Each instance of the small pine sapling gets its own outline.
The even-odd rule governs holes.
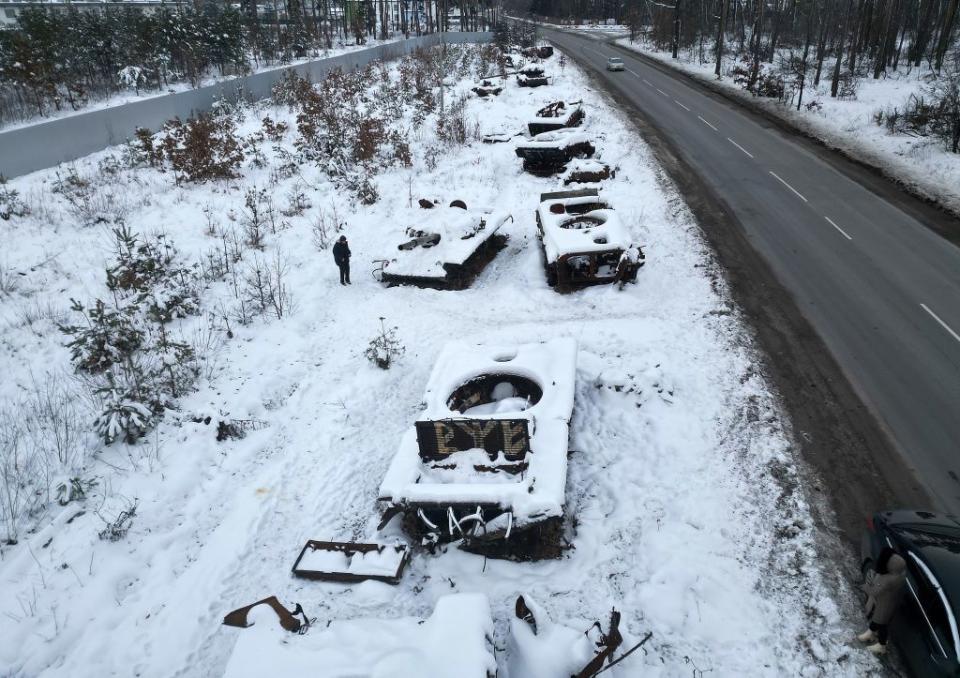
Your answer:
[[[394,361],[405,353],[405,347],[397,336],[398,327],[386,328],[384,317],[380,317],[381,331],[370,343],[364,354],[373,364],[382,369],[388,370]]]

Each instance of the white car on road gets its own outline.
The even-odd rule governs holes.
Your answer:
[[[621,71],[625,70],[625,65],[621,58],[617,57],[608,57],[606,65],[606,69],[609,71]]]

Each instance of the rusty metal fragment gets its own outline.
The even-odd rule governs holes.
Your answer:
[[[402,251],[412,250],[417,247],[421,247],[428,248],[440,243],[440,235],[436,233],[429,233],[413,229],[407,229],[407,233],[412,239],[398,245],[398,249]]]
[[[402,573],[411,558],[406,544],[391,544],[336,542],[308,540],[293,565],[292,571],[295,576],[311,580],[350,583],[368,580],[373,580],[391,584],[399,583]],[[315,554],[323,555],[318,563],[312,563]]]
[[[516,135],[504,133],[490,133],[482,136],[481,141],[484,143],[492,144],[497,143],[505,143],[510,141]]]
[[[619,630],[619,626],[622,614],[614,608],[612,610],[607,632],[603,633],[599,622],[595,622],[594,628],[599,632],[599,638],[596,642],[597,650],[596,656],[580,671],[572,678],[591,678],[603,670],[604,663],[612,659],[613,655],[623,642],[623,638]]]
[[[288,610],[275,596],[271,596],[246,606],[239,608],[228,613],[223,620],[223,625],[245,628],[251,626],[247,618],[251,609],[260,605],[265,605],[273,609],[277,616],[281,627],[290,632],[299,632],[310,624],[299,602],[293,611]],[[298,614],[303,616],[303,621],[297,618]]]

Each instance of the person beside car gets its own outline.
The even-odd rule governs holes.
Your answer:
[[[885,548],[878,559],[875,568],[868,570],[862,588],[867,595],[866,610],[869,626],[867,630],[857,636],[859,641],[868,645],[867,649],[874,654],[881,655],[886,653],[886,648],[889,637],[889,625],[900,604],[906,584],[906,562],[903,557],[890,548]]]

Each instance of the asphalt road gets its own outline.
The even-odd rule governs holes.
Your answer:
[[[882,425],[907,466],[916,475],[938,509],[960,513],[960,248],[937,234],[920,209],[912,209],[908,198],[891,184],[889,195],[810,148],[810,143],[778,128],[741,106],[715,94],[685,76],[647,62],[605,42],[563,32],[543,30],[545,36],[605,81],[609,89],[634,106],[668,141],[674,152],[702,181],[733,216],[749,242],[765,260],[808,320],[856,391]],[[604,67],[608,55],[624,58],[626,71],[609,73]]]

